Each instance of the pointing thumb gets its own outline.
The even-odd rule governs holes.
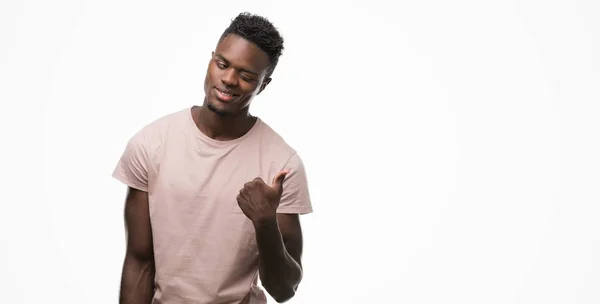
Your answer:
[[[286,176],[290,172],[288,168],[287,170],[280,171],[275,177],[273,180],[271,187],[275,190],[281,193],[283,190],[283,181]]]

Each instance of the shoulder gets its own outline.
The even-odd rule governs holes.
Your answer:
[[[260,124],[259,133],[261,144],[265,149],[265,152],[271,156],[276,155],[283,159],[288,160],[293,156],[297,154],[296,149],[289,144],[285,139],[266,122],[261,119]]]
[[[176,132],[185,126],[186,113],[189,113],[189,108],[166,114],[149,122],[140,128],[131,136],[127,145],[129,149],[142,151],[152,159],[157,156],[157,154],[165,144],[171,133]]]
[[[190,107],[166,114],[159,117],[142,126],[138,131],[136,135],[141,137],[146,140],[150,142],[155,141],[160,141],[166,137],[170,131],[180,128],[185,126],[186,119],[191,119],[190,112]]]

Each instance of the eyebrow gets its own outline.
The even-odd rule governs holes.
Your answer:
[[[215,54],[215,56],[222,60],[227,64],[230,64],[230,62],[225,58],[221,55],[219,54]],[[243,72],[245,72],[256,75],[256,76],[260,75],[258,73],[250,70],[244,69],[239,69]]]

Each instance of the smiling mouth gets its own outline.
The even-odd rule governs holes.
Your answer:
[[[235,97],[239,95],[232,93],[231,92],[222,90],[218,88],[215,88],[217,91],[218,92],[225,97],[226,97],[230,98]]]
[[[236,94],[221,90],[221,89],[215,87],[215,94],[217,99],[222,102],[227,103],[231,102],[236,96],[239,96]]]

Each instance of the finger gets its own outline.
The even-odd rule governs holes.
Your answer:
[[[290,170],[288,169],[281,171],[277,174],[273,180],[271,187],[276,190],[281,191],[283,186],[283,181],[285,178],[288,173],[289,175]]]
[[[238,196],[238,203],[240,198],[245,202],[248,203],[250,202],[250,196],[247,190],[248,189],[242,188]]]

